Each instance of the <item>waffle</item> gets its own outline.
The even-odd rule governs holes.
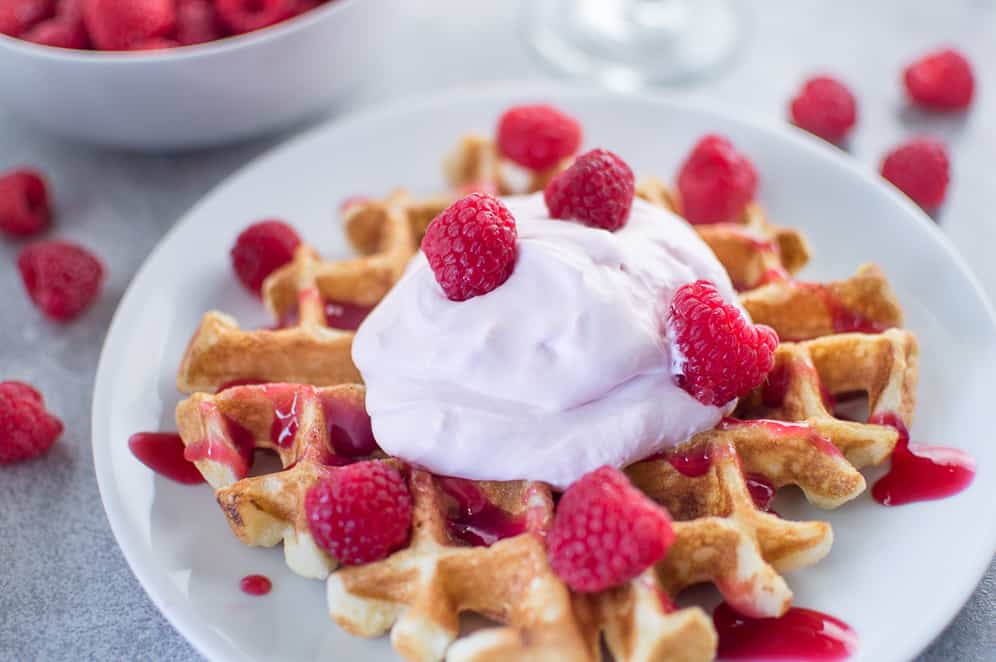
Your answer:
[[[694,662],[714,659],[718,640],[710,618],[700,607],[676,608],[675,599],[688,586],[710,582],[740,613],[760,617],[780,616],[790,606],[793,594],[780,573],[814,564],[829,552],[834,533],[825,521],[786,521],[770,510],[770,497],[782,486],[794,485],[818,508],[836,508],[862,494],[867,484],[858,469],[885,461],[899,440],[895,428],[836,417],[834,398],[865,394],[873,421],[891,412],[909,426],[913,414],[918,355],[915,336],[900,328],[903,314],[882,272],[870,264],[838,283],[805,283],[793,278],[811,256],[802,234],[770,223],[759,206],[751,204],[737,222],[695,227],[729,273],[754,321],[772,326],[782,339],[767,384],[741,400],[733,417],[664,454],[634,464],[626,470],[633,483],[672,514],[676,540],[662,561],[625,585],[596,594],[574,594],[550,571],[543,540],[552,520],[555,505],[548,485],[524,481],[501,483],[453,480],[406,467],[376,450],[363,405],[363,389],[347,356],[351,334],[324,326],[324,300],[373,305],[399,276],[429,221],[453,197],[447,194],[421,204],[401,195],[349,209],[346,230],[363,259],[324,263],[306,248],[264,284],[264,301],[278,320],[297,310],[299,320],[280,330],[244,332],[229,318],[221,341],[215,313],[209,313],[188,350],[178,383],[185,390],[211,390],[236,379],[292,383],[235,386],[215,395],[197,393],[177,408],[181,436],[211,486],[235,536],[250,546],[283,545],[290,569],[307,577],[325,578],[330,617],[350,633],[371,638],[389,632],[395,649],[408,660],[601,660],[603,642],[619,662]],[[336,561],[314,545],[304,516],[304,494],[320,479],[358,456],[393,463],[406,475],[415,504],[410,544],[380,562],[336,569]],[[560,167],[530,176],[518,190],[512,180],[517,173],[499,158],[491,140],[472,136],[463,139],[445,165],[454,191],[490,186],[501,193],[539,190]],[[636,194],[654,203],[680,212],[674,197],[659,180],[644,179]],[[267,475],[249,476],[254,449],[275,451],[283,469]],[[463,634],[459,617],[470,611],[497,621],[498,626]],[[484,540],[467,515],[502,523],[504,538]],[[318,353],[330,358],[340,371],[316,364]]]
[[[344,223],[348,238],[361,257],[342,260],[323,261],[309,245],[299,246],[291,263],[271,274],[264,282],[262,296],[265,306],[277,322],[277,327],[244,331],[233,317],[217,311],[207,312],[188,345],[176,379],[180,392],[214,391],[226,384],[249,381],[299,383],[325,385],[360,382],[360,376],[350,357],[353,329],[337,329],[328,314],[330,306],[351,308],[357,316],[375,305],[396,282],[419,245],[426,226],[449,202],[448,196],[415,201],[401,191],[382,201],[364,201],[346,209]]]

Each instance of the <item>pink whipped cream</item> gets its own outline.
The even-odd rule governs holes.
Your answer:
[[[403,278],[359,328],[353,344],[353,358],[367,386],[367,406],[377,441],[386,452],[439,474],[482,480],[538,480],[563,488],[600,465],[625,466],[715,426],[733,407],[704,406],[676,385],[672,374],[682,361],[661,332],[661,320],[677,287],[697,279],[713,280],[726,300],[736,302],[735,290],[719,262],[690,226],[673,214],[636,199],[627,224],[615,233],[549,217],[541,194],[504,199],[518,223],[519,252],[514,271],[505,283],[490,293],[460,303],[447,300],[421,252],[414,258]]]

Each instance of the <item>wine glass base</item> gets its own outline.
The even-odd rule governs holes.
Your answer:
[[[530,44],[541,59],[561,74],[595,80],[613,88],[632,89],[647,85],[679,82],[703,76],[730,60],[740,47],[742,31],[741,15],[729,0],[529,0],[525,5],[525,30]]]

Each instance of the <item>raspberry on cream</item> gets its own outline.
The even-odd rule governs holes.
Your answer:
[[[736,402],[720,407],[702,404],[675,384],[669,338],[661,336],[661,320],[679,286],[701,279],[713,281],[726,302],[736,302],[735,291],[721,265],[691,227],[672,213],[635,199],[627,223],[615,233],[549,217],[541,194],[503,199],[518,226],[518,254],[514,270],[500,288],[464,301],[450,301],[438,285],[424,255],[416,255],[403,278],[358,329],[351,352],[367,386],[367,406],[376,439],[384,451],[438,474],[481,480],[539,480],[563,488],[601,465],[622,467],[715,426]]]

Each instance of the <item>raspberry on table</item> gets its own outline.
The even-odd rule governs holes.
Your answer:
[[[244,230],[238,237],[230,253],[234,271],[245,287],[260,296],[263,283],[269,275],[292,260],[296,249],[301,243],[300,237],[290,225],[280,220],[271,219],[255,223]]]
[[[928,138],[917,138],[898,146],[888,153],[882,162],[881,171],[882,176],[898,188],[924,209],[931,210],[940,206],[944,201],[949,181],[949,162],[946,150],[942,143]]]
[[[970,105],[973,97],[975,84],[971,65],[965,56],[953,49],[943,49],[926,54],[909,65],[903,72],[904,84],[911,100],[918,105],[934,110],[951,111],[963,110]]]
[[[722,406],[760,386],[774,365],[774,351],[779,342],[776,332],[767,326],[752,324],[736,306],[726,303],[713,283],[703,279],[681,286],[674,295],[667,316],[665,332],[671,341],[676,384],[705,405]]]
[[[16,236],[27,236],[46,230],[51,222],[51,210],[47,184],[42,175],[36,171],[28,169],[19,169],[3,174],[0,178],[0,231]]]
[[[552,569],[569,586],[577,592],[597,592],[629,581],[663,558],[675,537],[668,512],[633,486],[622,472],[608,465],[587,474],[569,487],[559,501],[553,524],[547,538],[548,552]]]
[[[92,42],[97,49],[106,50],[130,50],[141,47],[152,40],[169,37],[174,31],[176,23],[176,0],[83,0],[83,18]]]
[[[0,382],[0,465],[31,459],[46,452],[55,442],[62,433],[63,425],[61,421],[46,410],[41,394],[29,385],[14,381]]]
[[[744,155],[737,151],[730,141],[718,135],[706,135],[695,146],[679,171],[677,182],[683,216],[692,224],[703,224],[735,221],[742,215],[746,205],[754,199],[758,184],[758,177],[752,164]]]
[[[472,193],[454,203],[435,218],[427,227],[421,246],[436,279],[448,298],[453,301],[461,301],[490,292],[506,281],[512,272],[517,254],[517,230],[514,218],[502,202],[490,195],[482,193]]]
[[[629,166],[614,153],[603,149],[596,149],[579,156],[571,166],[551,180],[544,192],[545,201],[550,214],[553,218],[576,220],[587,225],[613,231],[618,229],[626,223],[633,202],[635,187],[635,177]]]
[[[842,82],[827,76],[819,76],[807,80],[797,96],[791,101],[790,112],[793,123],[799,127],[830,142],[838,142],[844,139],[856,123],[857,115],[857,106],[855,98],[849,89]]]
[[[104,277],[104,269],[99,259],[80,245],[61,241],[40,241],[24,246],[18,257],[17,264],[26,290],[36,307],[49,319],[62,322],[74,319],[92,304],[99,295]]]
[[[55,11],[55,0],[3,0],[0,4],[0,34],[18,37],[39,23],[52,16]]]
[[[215,0],[215,8],[222,24],[233,33],[239,34],[256,30],[275,24],[296,15],[298,2],[294,0]]]
[[[534,170],[545,170],[551,168],[564,159],[575,153],[580,146],[582,134],[580,124],[572,117],[548,104],[514,106],[505,111],[499,119],[497,129],[497,146],[501,155],[522,166]]]
[[[317,545],[343,564],[358,565],[381,560],[407,543],[412,520],[412,499],[405,480],[398,470],[382,462],[366,461],[335,469],[308,492],[305,499],[305,509],[310,530]]]

